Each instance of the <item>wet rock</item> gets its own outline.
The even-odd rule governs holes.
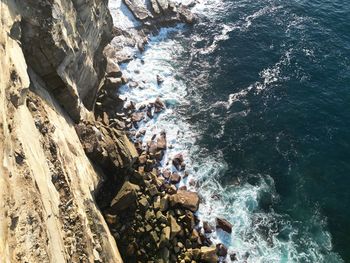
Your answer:
[[[203,262],[212,263],[216,263],[218,262],[218,258],[216,254],[216,248],[214,247],[208,247],[202,246],[200,250],[201,250],[201,255],[200,257]]]
[[[159,75],[156,76],[157,80],[157,84],[159,85],[164,82],[164,79]]]
[[[162,100],[159,97],[155,100],[154,105],[156,114],[157,113],[158,113],[165,109],[166,107]]]
[[[134,81],[130,81],[128,84],[129,87],[132,88],[137,88],[139,86],[138,82]]]
[[[141,21],[146,19],[150,17],[150,14],[148,10],[145,6],[142,1],[138,0],[123,0],[124,2],[134,15],[137,19],[141,20]]]
[[[137,194],[136,192],[140,190],[139,186],[138,186],[127,181],[126,181],[121,188],[118,193],[113,199],[110,205],[114,212],[115,211],[120,211],[131,207],[136,204]]]
[[[164,178],[167,179],[169,179],[171,175],[171,173],[169,169],[164,169],[162,173]]]
[[[143,120],[144,116],[144,113],[142,112],[136,112],[138,113],[133,113],[131,117],[132,122],[134,123],[141,122],[139,121]]]
[[[203,224],[203,228],[205,233],[212,233],[213,231],[213,229],[211,225],[206,221],[204,221]]]
[[[237,257],[236,253],[231,253],[230,256],[231,261],[237,261]]]
[[[169,199],[170,203],[172,207],[180,207],[191,210],[193,212],[197,211],[198,210],[199,202],[199,198],[197,193],[188,191],[179,190],[176,194],[170,196]]]
[[[216,228],[222,229],[224,231],[228,233],[232,233],[232,224],[225,219],[221,218],[216,218]]]
[[[177,222],[175,218],[171,215],[169,215],[168,219],[171,229],[171,239],[173,238],[181,232],[181,228],[179,224]]]
[[[184,159],[182,154],[180,153],[178,154],[176,154],[173,159],[172,162],[172,163],[176,168],[177,170],[181,170],[181,164],[184,163]]]
[[[164,12],[166,12],[168,10],[169,6],[169,2],[166,0],[157,0],[157,2],[160,7],[163,11]]]
[[[217,255],[221,257],[225,257],[227,256],[228,250],[226,246],[225,245],[220,243],[221,244],[217,244],[216,247]]]
[[[157,140],[157,149],[160,150],[166,150],[167,146],[166,133],[164,132],[163,131]]]
[[[179,15],[181,20],[185,22],[185,23],[192,24],[194,23],[195,19],[194,15],[184,6],[179,6],[178,9]]]
[[[181,178],[181,176],[177,173],[172,173],[170,177],[170,182],[174,184],[176,184],[180,182]]]

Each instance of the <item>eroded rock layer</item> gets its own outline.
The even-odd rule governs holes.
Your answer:
[[[22,2],[2,0],[0,6],[0,189],[0,262],[122,262],[115,242],[95,203],[93,194],[104,175],[97,170],[87,157],[77,135],[71,117],[77,120],[83,116],[90,119],[88,109],[92,108],[95,95],[104,75],[105,63],[101,59],[102,50],[109,39],[108,34],[111,29],[110,17],[105,1],[90,0],[80,1],[28,1]]]

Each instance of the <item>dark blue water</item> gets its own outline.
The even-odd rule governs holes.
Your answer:
[[[281,259],[275,262],[341,262],[340,256],[345,262],[350,262],[350,52],[350,2],[343,0],[326,1],[322,0],[280,0],[227,0],[207,5],[206,15],[201,15],[197,24],[177,37],[186,48],[178,62],[181,67],[180,76],[186,81],[190,105],[178,110],[200,131],[199,146],[204,149],[203,156],[221,152],[227,168],[219,179],[222,186],[243,185],[257,186],[269,180],[272,192],[266,191],[259,196],[259,207],[255,210],[257,223],[261,213],[271,215],[270,221],[254,230],[267,241],[273,239],[293,243],[298,257]]]

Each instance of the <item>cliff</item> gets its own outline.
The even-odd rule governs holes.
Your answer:
[[[172,25],[179,22],[192,23],[195,17],[183,6],[166,0],[151,1],[150,5],[142,1],[120,1],[120,12],[129,12],[138,22],[138,28],[115,28],[105,0],[30,0],[23,2],[15,0],[0,0],[0,159],[0,262],[122,262],[116,242],[124,259],[128,262],[145,261],[170,262],[193,259],[209,262],[217,262],[217,250],[202,233],[197,232],[198,220],[194,214],[199,204],[199,195],[184,189],[178,190],[175,185],[182,178],[174,171],[170,181],[159,165],[167,149],[165,131],[143,146],[140,137],[136,142],[131,130],[146,116],[150,119],[165,110],[166,106],[159,98],[144,108],[136,109],[133,102],[124,105],[124,101],[116,95],[116,89],[128,81],[122,75],[118,64],[132,59],[135,46],[142,52],[147,41],[147,34],[164,25]],[[172,161],[178,171],[186,177],[184,159],[180,155]],[[134,143],[130,142],[127,135],[133,139]]]
[[[36,0],[23,2],[11,0],[1,0],[0,8],[0,160],[0,262],[122,262],[117,247],[100,212],[96,206],[93,194],[104,174],[97,170],[85,154],[74,127],[74,121],[94,119],[91,112],[99,86],[103,81],[106,62],[102,54],[103,48],[111,40],[112,23],[106,1],[94,0]]]

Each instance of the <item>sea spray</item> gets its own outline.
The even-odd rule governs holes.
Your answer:
[[[146,134],[143,140],[144,144],[154,135],[163,130],[167,132],[168,141],[172,148],[168,149],[162,163],[163,167],[170,167],[170,161],[175,154],[182,153],[186,161],[186,168],[191,175],[180,183],[191,189],[198,191],[203,198],[198,214],[202,221],[208,221],[214,225],[216,217],[225,217],[234,225],[232,234],[228,235],[220,231],[215,232],[210,236],[215,243],[222,242],[229,246],[231,253],[236,253],[240,262],[323,262],[330,259],[313,237],[304,235],[300,227],[287,215],[278,214],[271,209],[262,209],[261,204],[268,195],[271,204],[279,201],[276,193],[273,179],[267,174],[258,174],[255,183],[248,180],[237,179],[231,184],[222,185],[221,181],[228,168],[221,151],[209,152],[199,146],[197,142],[202,135],[201,127],[197,127],[186,119],[190,118],[180,111],[182,106],[191,104],[185,80],[181,80],[177,68],[177,60],[187,48],[194,45],[183,45],[178,40],[185,28],[178,28],[162,29],[158,35],[151,37],[144,53],[140,54],[131,62],[122,66],[124,75],[130,80],[137,83],[137,87],[130,88],[126,85],[120,89],[120,94],[128,100],[136,102],[138,106],[144,103],[153,102],[159,97],[164,101],[167,107],[166,111],[148,122],[139,125],[138,130],[146,129]],[[202,54],[212,53],[219,47],[219,42],[227,40],[230,32],[237,29],[248,30],[258,17],[279,11],[281,7],[277,5],[271,5],[257,10],[244,16],[239,23],[224,25],[219,35],[213,35],[212,43],[199,50],[193,50]],[[228,110],[234,101],[242,101],[246,95],[253,91],[258,93],[279,80],[279,67],[288,62],[289,57],[281,57],[282,64],[276,64],[261,71],[262,81],[251,85],[245,90],[230,95],[227,104],[221,102]],[[194,11],[201,15],[213,18],[225,10],[225,3],[208,1],[195,6]],[[329,234],[322,230],[322,237],[328,250],[331,250],[331,243]],[[161,76],[165,81],[158,86],[156,75]],[[196,35],[191,38],[201,42],[203,37]],[[306,248],[301,251],[299,242],[306,244]],[[336,262],[341,261],[336,257],[329,262]],[[315,220],[322,221],[322,217],[316,217]],[[189,184],[194,179],[197,184]]]

